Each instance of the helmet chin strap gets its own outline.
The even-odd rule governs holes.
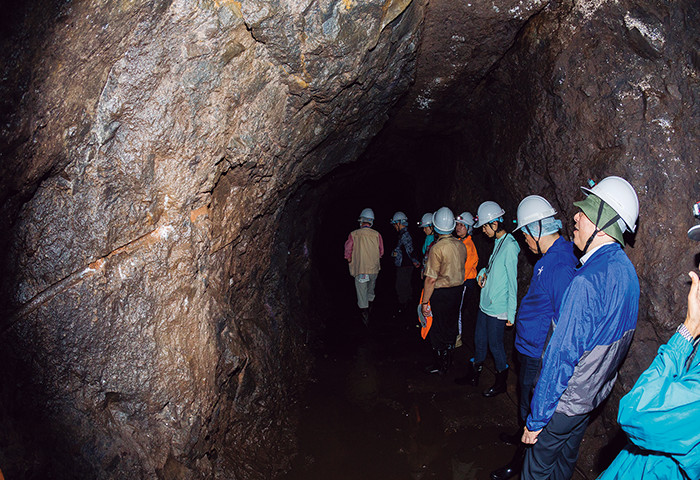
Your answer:
[[[535,241],[537,248],[537,254],[541,256],[542,253],[539,241],[540,241],[542,232],[542,219],[538,220],[539,234],[536,239],[527,225],[524,227],[527,231],[527,232]]]
[[[596,220],[594,223],[596,227],[594,231],[588,239],[582,252],[585,255],[594,239],[600,231],[602,231],[617,222],[621,217],[617,214],[604,225],[599,229],[598,225],[601,219],[604,207],[604,203],[601,199],[599,206]]]

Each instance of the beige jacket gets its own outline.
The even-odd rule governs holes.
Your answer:
[[[371,228],[361,228],[351,232],[350,237],[351,235],[353,243],[352,252],[352,258],[349,264],[350,274],[354,277],[361,274],[377,274],[380,269],[380,248],[379,233],[375,230]]]
[[[465,245],[458,239],[449,235],[440,235],[437,241],[431,246],[424,276],[436,279],[435,288],[446,288],[460,285],[464,282],[465,274],[465,265],[467,257],[467,251]]]

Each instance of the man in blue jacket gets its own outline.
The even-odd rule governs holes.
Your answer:
[[[607,177],[591,189],[583,188],[588,194],[587,199],[573,204],[581,209],[574,217],[574,242],[583,254],[581,263],[563,297],[558,320],[544,352],[541,372],[534,391],[522,441],[533,446],[527,450],[521,480],[545,479],[570,480],[577,459],[579,446],[587,427],[590,414],[610,393],[617,377],[617,371],[627,353],[637,322],[639,295],[639,284],[634,267],[621,247],[623,230],[634,230],[639,210],[637,195],[631,185],[621,177]]]
[[[531,195],[522,200],[517,211],[518,226],[516,230],[522,230],[527,245],[533,253],[542,256],[535,265],[529,289],[522,301],[517,315],[515,345],[520,366],[519,373],[520,400],[519,405],[519,432],[515,435],[501,434],[501,440],[508,444],[518,445],[516,452],[509,464],[490,473],[491,480],[504,480],[510,478],[520,472],[526,448],[521,441],[522,430],[530,412],[530,401],[541,366],[541,358],[549,329],[557,319],[562,297],[574,274],[575,267],[578,261],[574,254],[573,243],[561,237],[559,232],[563,224],[553,216],[557,213],[547,200],[537,195]]]
[[[629,437],[630,442],[598,480],[620,480],[629,478],[651,480],[683,480],[700,478],[700,358],[697,352],[700,341],[700,281],[696,272],[689,272],[692,282],[688,298],[687,317],[666,345],[660,346],[658,354],[650,366],[640,377],[630,392],[620,400],[618,422]]]

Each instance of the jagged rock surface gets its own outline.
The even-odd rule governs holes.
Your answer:
[[[4,304],[11,314],[2,321],[4,360],[3,402],[10,435],[4,436],[2,469],[15,478],[271,478],[286,466],[294,447],[295,395],[306,368],[304,337],[286,309],[284,282],[288,238],[276,220],[298,185],[357,157],[386,119],[386,111],[407,88],[412,77],[423,3],[391,1],[346,1],[58,2],[46,11],[32,4],[12,17],[25,23],[4,29],[6,96],[3,150]],[[9,45],[23,41],[24,53],[14,52]],[[44,35],[29,35],[29,27]]]
[[[314,242],[324,241],[316,229],[329,203],[394,179],[397,171],[416,176],[416,201],[474,211],[481,201],[495,198],[512,214],[521,198],[532,193],[544,194],[567,219],[586,179],[616,174],[630,179],[642,201],[639,228],[628,250],[642,285],[640,325],[619,383],[599,422],[590,429],[580,463],[589,473],[601,470],[598,448],[613,424],[619,395],[630,386],[684,313],[685,273],[696,262],[684,232],[693,223],[688,206],[700,198],[698,175],[699,16],[697,1],[418,1],[175,1],[85,2],[32,2],[2,19],[3,68],[0,137],[2,258],[3,344],[0,421],[9,433],[0,440],[0,467],[18,477],[150,478],[270,478],[285,468],[294,448],[295,394],[307,368],[305,342],[317,324],[304,313],[326,287],[313,278]],[[521,293],[528,281],[528,264],[522,259]]]

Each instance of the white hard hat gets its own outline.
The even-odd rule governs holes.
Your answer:
[[[364,222],[372,224],[375,218],[375,214],[371,208],[366,208],[364,209],[363,209],[358,219],[359,222]]]
[[[436,232],[440,234],[447,234],[451,233],[454,229],[456,225],[455,217],[452,211],[447,207],[442,207],[436,211],[433,216],[433,225]]]
[[[400,223],[404,225],[408,225],[408,219],[405,213],[401,212],[402,211],[397,211],[393,216],[390,222],[392,224]]]
[[[425,213],[422,217],[420,222],[418,222],[418,226],[421,227],[427,227],[432,226],[433,222],[433,214],[431,213]]]
[[[468,212],[463,212],[457,217],[456,218],[456,222],[468,226],[473,226],[474,224],[474,219],[472,214]]]
[[[556,215],[556,211],[546,199],[537,195],[530,195],[522,200],[519,205],[517,211],[517,220],[518,224],[515,230],[518,230],[531,223]]]
[[[697,241],[700,241],[700,225],[695,225],[688,230],[687,234],[689,239]]]
[[[580,187],[586,192],[596,195],[614,210],[620,217],[618,224],[623,232],[627,230],[631,232],[635,232],[636,226],[635,226],[639,213],[639,203],[637,195],[631,184],[621,177],[613,176],[608,176],[591,188]]]
[[[700,225],[695,225],[688,230],[687,234],[690,239],[696,241],[700,241]],[[700,219],[700,202],[696,202],[693,206],[693,211],[695,218]]]
[[[486,201],[481,204],[478,208],[477,213],[477,223],[473,226],[477,228],[496,220],[502,217],[506,213],[496,202],[490,201]]]

